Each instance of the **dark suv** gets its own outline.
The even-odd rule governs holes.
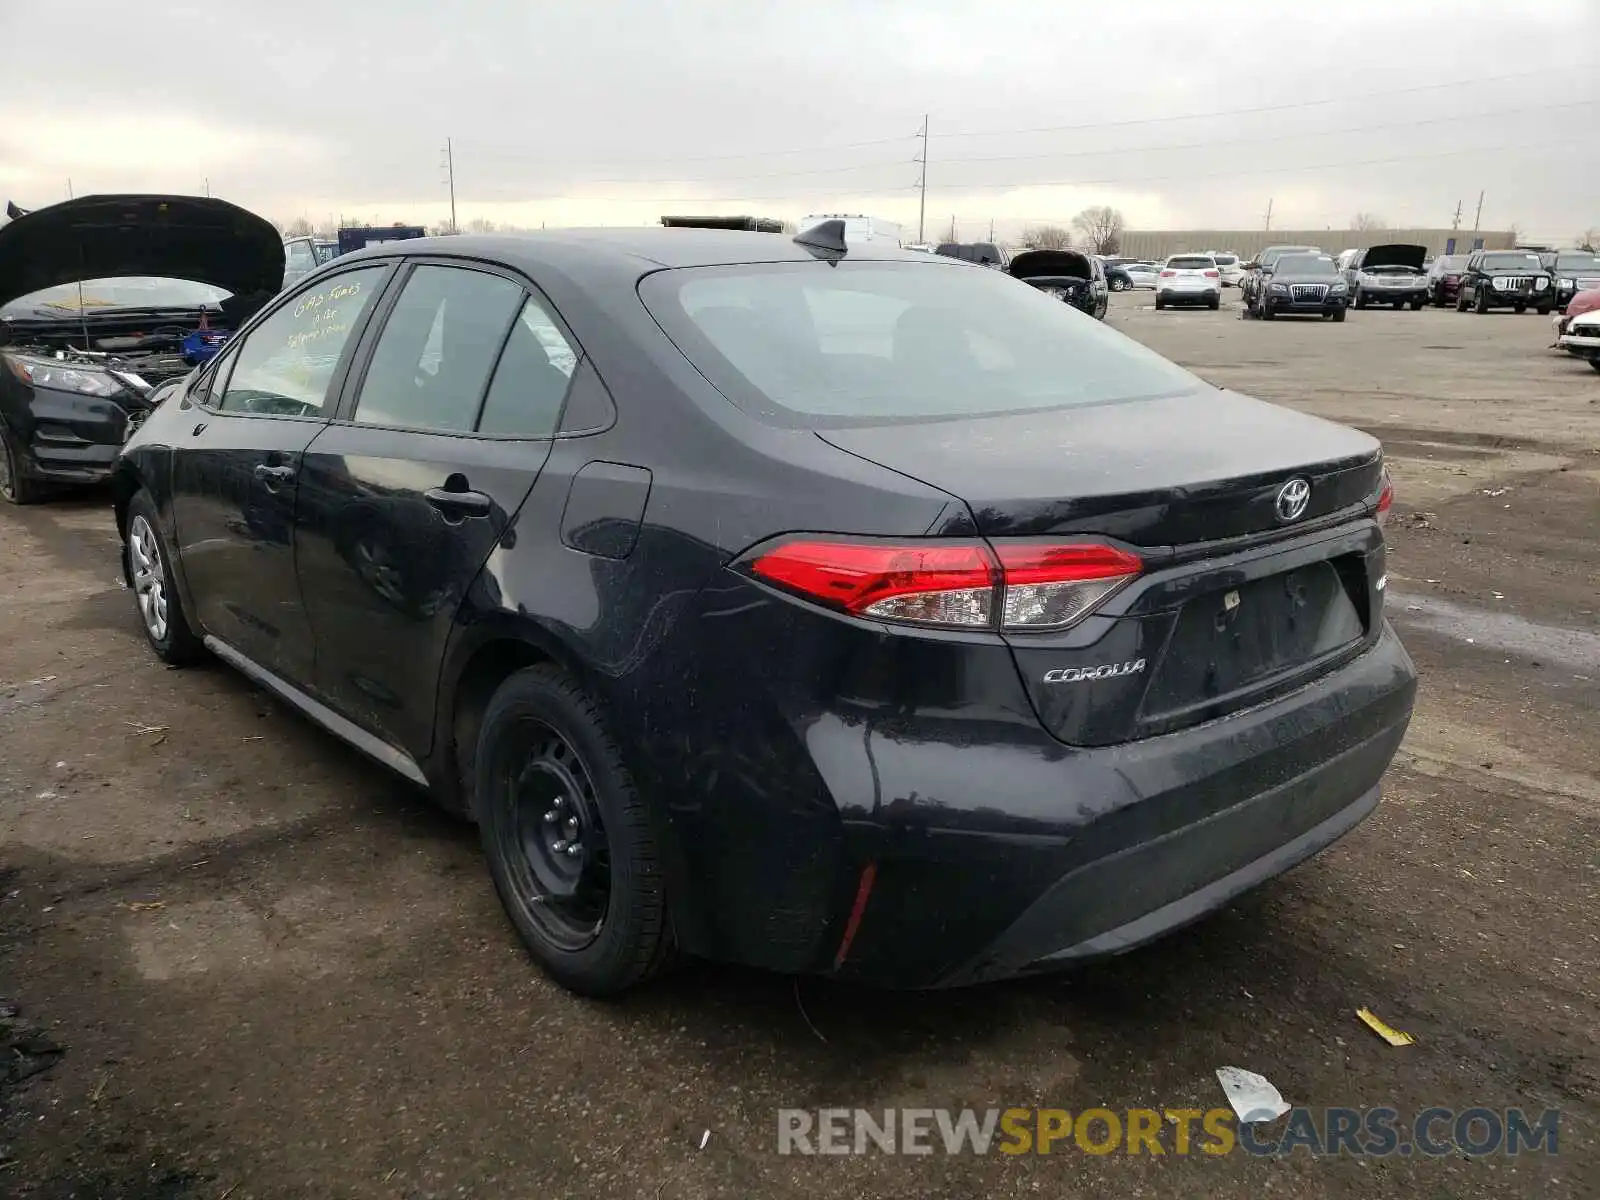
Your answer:
[[[1563,250],[1542,254],[1541,260],[1546,270],[1550,271],[1555,277],[1557,307],[1563,310],[1578,292],[1600,288],[1600,255],[1590,251],[1580,250]]]
[[[1510,307],[1519,314],[1533,306],[1542,315],[1550,315],[1556,303],[1555,278],[1544,267],[1538,254],[1530,251],[1492,251],[1478,250],[1471,254],[1464,269],[1456,298],[1456,311],[1472,310],[1481,314],[1497,307]]]
[[[1276,257],[1272,263],[1261,268],[1250,292],[1251,299],[1243,315],[1268,320],[1280,315],[1311,315],[1342,322],[1346,316],[1348,286],[1331,256],[1322,254],[1286,253]]]

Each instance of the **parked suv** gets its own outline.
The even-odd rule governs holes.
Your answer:
[[[1063,969],[1176,930],[1327,847],[1371,814],[1413,708],[1416,671],[1385,616],[1385,520],[1394,498],[1378,441],[1361,431],[1214,387],[1127,337],[1000,274],[874,243],[852,247],[836,219],[793,239],[764,233],[636,228],[401,241],[340,257],[264,308],[209,364],[173,387],[121,453],[113,497],[130,603],[153,653],[174,666],[210,653],[477,824],[489,872],[509,920],[537,963],[573,990],[612,995],[661,972],[679,953],[902,987],[947,986]]]
[[[1541,315],[1549,315],[1557,303],[1554,277],[1543,267],[1538,254],[1528,251],[1479,251],[1472,252],[1465,268],[1456,299],[1456,310],[1486,313],[1496,307],[1511,307],[1519,314],[1534,306]]]
[[[1557,307],[1563,310],[1578,292],[1600,288],[1600,256],[1593,252],[1580,250],[1563,250],[1556,252],[1548,252],[1540,257],[1544,267],[1555,276],[1556,298]]]
[[[338,254],[338,245],[336,241],[308,236],[300,236],[284,240],[284,251],[285,265],[282,286],[288,288],[307,276],[318,267],[332,260]]]
[[[1156,290],[1155,307],[1161,309],[1169,305],[1204,304],[1214,311],[1220,307],[1221,289],[1221,275],[1212,256],[1191,254],[1170,256],[1159,273]]]
[[[1321,254],[1320,247],[1301,245],[1273,245],[1263,249],[1255,260],[1244,265],[1245,274],[1240,282],[1241,300],[1249,308],[1255,304],[1255,292],[1262,273],[1271,269],[1278,257],[1288,253],[1301,254]]]
[[[1319,254],[1283,254],[1275,255],[1271,267],[1263,267],[1252,291],[1252,300],[1244,315],[1269,320],[1281,315],[1314,315],[1340,322],[1345,320],[1348,289],[1331,256]]]
[[[1440,307],[1453,304],[1459,290],[1461,278],[1468,260],[1469,255],[1440,255],[1429,265],[1426,278],[1429,299],[1433,305]]]
[[[1428,253],[1423,245],[1393,244],[1344,251],[1339,257],[1338,264],[1347,286],[1350,303],[1357,309],[1365,309],[1369,303],[1392,304],[1398,309],[1409,304],[1413,310],[1421,310],[1427,299],[1428,283],[1422,267]]]
[[[960,243],[949,242],[939,244],[935,254],[998,269],[1005,269],[1010,259],[1003,248],[994,243]]]

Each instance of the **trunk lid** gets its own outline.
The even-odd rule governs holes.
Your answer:
[[[1382,531],[1368,517],[1382,485],[1380,444],[1358,431],[1222,390],[1140,401],[950,422],[824,430],[817,435],[841,449],[942,489],[967,502],[978,533],[990,539],[1110,540],[1137,551],[1145,563],[1144,573],[1083,621],[1061,632],[1004,634],[1041,723],[1063,742],[1085,746],[1108,745],[1178,729],[1268,699],[1340,663],[1377,637],[1384,567]],[[1279,502],[1295,480],[1310,486],[1303,510],[1287,518]]]

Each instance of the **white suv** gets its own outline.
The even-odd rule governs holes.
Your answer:
[[[1242,264],[1239,256],[1231,252],[1210,252],[1216,263],[1220,274],[1221,282],[1224,287],[1237,286],[1243,274]]]
[[[1207,254],[1179,254],[1168,258],[1159,273],[1156,286],[1155,308],[1162,309],[1169,305],[1202,303],[1214,310],[1219,309],[1221,296],[1221,274],[1215,258]]]

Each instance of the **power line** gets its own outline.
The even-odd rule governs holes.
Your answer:
[[[985,137],[1116,128],[1263,113],[1289,111],[1357,101],[1486,84],[1533,77],[1550,78],[1550,70],[1539,70],[1496,76],[1478,76],[1433,84],[1341,95],[1315,100],[1144,118],[1055,126],[947,133],[941,135],[950,138]],[[1573,71],[1583,69],[1573,65]]]
[[[1241,169],[1236,166],[1217,171],[1186,171],[1169,175],[1092,179],[1032,180],[1001,182],[979,180],[928,186],[930,190],[955,191],[1003,190],[1032,187],[1099,187],[1219,177],[1247,179],[1259,176],[1392,163],[1404,163],[1467,155],[1550,149],[1586,145],[1569,138],[1550,142],[1501,145],[1478,145],[1457,150],[1361,159],[1350,159],[1277,168]],[[598,196],[569,192],[533,195],[517,194],[510,187],[491,190],[490,195],[503,195],[511,190],[519,203],[570,201],[589,203],[730,203],[790,201],[806,192],[765,193],[729,196],[695,195],[658,196],[654,195]],[[920,191],[918,182],[905,185],[878,187],[852,195],[867,196]]]
[[[960,132],[940,135],[955,138],[1003,136],[1110,129],[1327,106],[1342,103],[1531,78],[1546,78],[1565,69],[1587,69],[1574,65],[1570,67],[1553,66],[1546,70],[1521,72],[1497,76],[1476,76],[1432,84],[1341,95],[1315,100],[1196,113],[1182,113],[1153,117],[1055,126]],[[921,137],[920,130],[908,134],[853,142],[709,155],[687,155],[628,159],[627,164],[654,165],[772,158],[910,143]],[[499,147],[479,142],[463,142],[480,157],[550,161],[549,150]],[[595,164],[574,164],[570,169]]]
[[[1031,180],[1004,183],[990,182],[945,184],[943,190],[972,189],[1007,189],[1031,187],[1066,187],[1107,186],[1219,177],[1252,178],[1263,175],[1424,160],[1485,153],[1556,148],[1587,144],[1564,139],[1558,141],[1491,146],[1481,145],[1450,151],[1361,159],[1345,159],[1334,162],[1300,165],[1289,167],[1243,170],[1233,167],[1219,171],[1185,171],[1170,175],[1103,179]]]
[[[1312,131],[1241,138],[1221,138],[1195,142],[1085,150],[1055,151],[1032,154],[987,156],[941,159],[948,163],[967,163],[1040,160],[1058,158],[1091,157],[1118,154],[1163,152],[1192,149],[1201,149],[1297,140],[1405,128],[1518,114],[1575,108],[1600,104],[1600,98],[1563,103],[1484,111],[1450,116]]]

